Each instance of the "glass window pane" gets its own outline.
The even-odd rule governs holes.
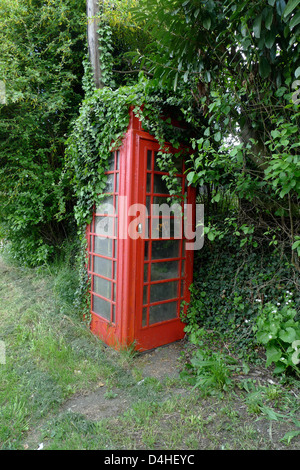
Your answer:
[[[149,150],[147,152],[147,168],[148,170],[152,170],[152,152],[153,151]]]
[[[120,164],[120,154],[119,149],[116,153],[117,163],[116,161],[117,165],[116,163],[116,169],[119,170]]]
[[[101,200],[96,208],[96,213],[101,214],[106,214],[113,215],[113,211],[114,207],[113,208],[114,203],[113,196],[106,196],[102,199]]]
[[[148,304],[148,286],[144,286],[143,293],[143,302],[144,306],[146,304]]]
[[[180,240],[157,240],[152,242],[152,259],[157,259],[174,258],[179,257]]]
[[[152,227],[151,236],[152,239],[171,239],[169,238],[181,239],[182,237],[183,228],[182,217],[175,217],[171,216],[172,218],[167,217],[161,218],[152,218],[151,223],[151,229]]]
[[[149,242],[147,241],[145,241],[144,250],[144,256],[145,260],[148,260],[149,258]]]
[[[181,281],[181,297],[182,297],[184,296],[185,282],[183,278]]]
[[[117,272],[117,262],[114,262],[114,278],[113,276],[114,280],[116,280]]]
[[[147,215],[150,216],[151,214],[151,196],[147,196],[146,199],[146,203]]]
[[[169,191],[166,184],[166,181],[162,179],[162,176],[160,175],[155,174],[154,177],[154,184],[153,193],[164,194],[169,194]]]
[[[119,191],[119,173],[116,173],[116,181],[115,192],[118,193]]]
[[[147,282],[148,280],[148,266],[150,265],[145,263],[144,266],[144,281]]]
[[[164,321],[172,319],[177,317],[178,306],[178,302],[176,301],[177,302],[172,302],[151,306],[149,310],[149,323],[150,325],[155,323]]]
[[[113,236],[113,228],[114,220],[112,217],[104,216],[96,216],[94,225],[95,225],[94,229],[96,234],[104,236]]]
[[[95,276],[93,277],[94,281],[93,288],[93,292],[102,296],[108,299],[111,299],[111,282],[97,276]]]
[[[168,206],[170,206],[176,202],[173,197],[170,201],[170,196],[162,197],[164,196],[153,196],[153,204],[157,204],[160,205],[164,204],[168,204]]]
[[[152,303],[170,299],[177,298],[178,296],[178,281],[172,281],[174,282],[170,282],[155,284],[151,284],[150,293],[150,303]]]
[[[181,277],[184,277],[185,275],[185,262],[186,261],[182,260],[181,273]]]
[[[149,193],[151,193],[151,188],[152,190],[151,183],[151,174],[149,173],[147,173],[147,188],[146,192]]]
[[[115,161],[115,154],[113,153],[112,152],[108,160],[107,165],[107,169],[104,171],[114,171]]]
[[[118,219],[116,216],[114,219],[114,236],[116,236],[117,238],[118,234]]]
[[[111,306],[110,302],[109,302],[94,295],[93,296],[93,302],[92,311],[98,314],[102,317],[110,321],[110,316]]]
[[[112,278],[112,261],[109,259],[102,258],[100,257],[94,256],[94,273],[110,278]]]
[[[113,193],[114,191],[114,173],[110,173],[112,174],[108,174],[107,177],[106,185],[104,189],[103,193]]]
[[[143,309],[142,322],[142,327],[148,326],[147,325],[147,307]]]
[[[151,265],[151,281],[155,281],[179,277],[179,261],[171,261],[169,262],[152,263]]]
[[[94,253],[109,257],[113,256],[112,255],[112,239],[101,237],[95,237],[94,245]]]
[[[173,162],[176,169],[179,174],[182,174],[183,172],[183,160],[184,159],[176,157],[178,158],[174,158],[174,162]]]
[[[162,171],[158,165],[157,158],[157,156],[158,152],[155,152],[154,157],[154,171]]]

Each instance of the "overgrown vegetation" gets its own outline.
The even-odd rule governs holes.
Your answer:
[[[196,254],[192,300],[189,308],[187,332],[196,349],[191,364],[200,384],[224,383],[218,379],[211,380],[211,366],[216,374],[224,369],[228,355],[204,350],[199,335],[203,328],[218,335],[227,346],[230,358],[238,350],[238,359],[256,359],[266,352],[266,366],[287,377],[298,375],[299,307],[299,255],[300,251],[299,216],[300,175],[299,142],[300,13],[298,0],[231,1],[157,0],[105,2],[101,11],[99,46],[104,88],[95,91],[86,54],[86,22],[84,2],[53,0],[42,2],[34,0],[3,0],[0,9],[0,34],[3,53],[0,62],[0,80],[6,83],[5,103],[0,104],[0,237],[8,240],[14,257],[28,266],[47,265],[64,253],[66,244],[73,244],[72,265],[80,275],[79,279],[67,269],[56,280],[56,291],[60,293],[61,308],[72,300],[72,306],[82,305],[86,288],[86,275],[82,258],[84,238],[83,230],[91,215],[91,209],[105,188],[105,169],[113,145],[118,147],[128,124],[128,109],[132,105],[148,131],[163,145],[168,140],[176,149],[179,143],[186,143],[193,150],[187,161],[187,180],[199,189],[199,201],[205,204],[205,248]],[[162,149],[159,164],[170,172],[169,186],[172,192],[175,157]],[[163,122],[160,115],[175,116],[189,124],[187,133],[173,129],[168,119]],[[30,336],[33,349],[54,350],[58,343],[38,340]],[[62,358],[68,358],[69,350],[61,347]],[[22,405],[16,404],[15,413],[22,415]],[[230,377],[226,376],[225,384],[230,385]]]
[[[73,202],[70,197],[70,189],[60,183],[61,171],[63,166],[65,142],[71,120],[75,117],[83,95],[81,82],[83,71],[82,63],[85,49],[85,9],[84,2],[52,0],[41,2],[37,0],[12,1],[4,0],[0,7],[0,27],[1,47],[0,80],[5,82],[5,104],[0,105],[0,179],[1,183],[0,200],[0,212],[1,238],[7,238],[17,259],[22,263],[35,265],[49,260],[74,228],[72,213]],[[62,197],[66,203],[67,211],[63,219],[59,216]]]
[[[299,418],[297,408],[297,387],[294,381],[284,385],[261,372],[257,374],[245,364],[240,364],[230,355],[222,355],[220,347],[210,342],[210,336],[203,330],[199,338],[203,344],[196,360],[192,361],[193,370],[184,368],[186,357],[177,362],[183,377],[170,377],[166,361],[159,362],[160,350],[151,357],[135,356],[130,350],[117,353],[106,347],[91,334],[74,311],[73,296],[76,286],[72,269],[67,269],[65,262],[58,261],[46,267],[20,269],[3,254],[0,264],[0,340],[6,343],[6,362],[0,365],[0,446],[2,450],[28,449],[63,450],[139,450],[253,449],[297,449],[299,436]],[[160,378],[146,374],[143,365],[151,360],[154,371],[164,371]],[[182,350],[187,357],[190,353],[190,344],[182,344]],[[86,404],[78,409],[78,403]]]

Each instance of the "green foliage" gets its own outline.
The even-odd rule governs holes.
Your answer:
[[[102,23],[108,34],[104,32],[104,36],[102,25],[100,31],[100,53],[104,52],[108,60],[110,80],[104,80],[105,85],[114,88],[136,84],[139,72],[143,69],[147,73],[141,60],[132,60],[136,55],[137,50],[146,52],[151,40],[151,35],[143,28],[143,24],[137,23],[132,16],[130,9],[138,4],[137,0],[108,0],[103,2],[102,7]],[[104,57],[104,65],[107,71],[108,68],[105,63]],[[101,59],[101,66],[103,69],[103,59]]]
[[[228,391],[233,385],[231,377],[232,362],[230,357],[225,357],[221,352],[205,351],[198,349],[191,360],[190,365],[192,369],[193,377],[192,382],[196,388],[198,388],[207,393],[211,393],[215,389],[221,391]],[[234,365],[237,362],[233,361]],[[231,364],[228,364],[229,361]]]
[[[5,237],[12,242],[12,251],[19,260],[32,265],[45,262],[53,255],[56,246],[61,244],[72,224],[71,203],[69,196],[69,188],[61,184],[60,180],[64,157],[65,135],[68,131],[69,122],[75,115],[82,96],[81,79],[83,72],[82,63],[85,47],[85,8],[83,2],[54,0],[43,2],[32,0],[24,0],[16,2],[5,0],[0,5],[0,38],[1,44],[0,79],[6,83],[6,103],[0,107],[0,223]],[[59,216],[63,202],[65,202],[68,215],[63,222]]]
[[[73,188],[76,200],[75,215],[79,227],[84,227],[90,220],[92,206],[99,201],[105,192],[106,182],[105,172],[109,166],[112,150],[118,148],[121,144],[129,123],[129,108],[132,106],[136,115],[141,119],[144,128],[156,137],[161,146],[160,157],[160,165],[172,169],[178,155],[173,155],[163,148],[166,141],[177,147],[179,141],[188,141],[189,130],[185,132],[173,127],[170,119],[162,120],[161,115],[169,113],[175,101],[183,107],[187,106],[186,98],[179,95],[175,96],[166,95],[163,89],[155,88],[141,75],[139,82],[133,86],[122,87],[117,90],[112,90],[107,87],[96,91],[81,104],[79,116],[74,122],[72,132],[67,142],[65,177],[69,179]],[[170,189],[174,179],[171,172],[171,177],[169,183]]]
[[[233,236],[231,231],[221,239],[211,241],[207,238],[203,249],[195,255],[194,280],[191,290],[191,300],[186,319],[188,324],[186,330],[192,341],[199,326],[219,333],[227,342],[232,352],[236,351],[238,355],[245,358],[249,357],[254,358],[255,338],[253,331],[255,320],[262,306],[269,302],[284,304],[285,300],[285,291],[288,290],[293,293],[295,304],[298,305],[300,300],[297,274],[284,255],[274,252],[273,247],[245,245],[241,247],[237,237]]]
[[[277,81],[283,83],[291,70],[293,74],[299,59],[295,51],[299,50],[297,39],[299,35],[299,14],[294,12],[297,6],[296,0],[285,9],[286,1],[271,1],[266,0],[259,2],[245,0],[241,2],[227,0],[222,2],[209,0],[201,2],[175,0],[164,0],[160,2],[153,0],[147,0],[134,9],[134,18],[145,22],[145,29],[151,31],[155,46],[151,55],[147,57],[150,66],[158,78],[177,86],[181,76],[185,82],[191,79],[192,74],[197,74],[208,83],[219,77],[225,78],[231,75],[241,84],[247,69],[264,79],[274,74]],[[284,63],[285,68],[281,69],[277,66]],[[287,57],[291,58],[291,62],[287,61]],[[221,63],[226,69],[220,67]],[[238,77],[239,72],[243,75]]]
[[[64,173],[66,140],[71,131],[70,123],[77,117],[79,107],[84,95],[88,98],[95,91],[87,55],[86,32],[86,13],[85,2],[72,0],[47,0],[43,2],[36,0],[2,0],[0,7],[0,39],[1,43],[0,82],[5,84],[5,100],[0,103],[0,215],[1,235],[11,242],[11,253],[21,262],[31,265],[42,264],[52,259],[65,239],[76,226],[73,209],[74,201],[72,188]],[[128,60],[124,57],[138,44],[146,44],[145,33],[130,21],[125,21],[128,1],[115,5],[111,2],[101,11],[99,48],[104,84],[114,89],[121,84],[137,82],[139,66],[131,74],[123,73],[128,66]]]
[[[275,366],[274,373],[281,373],[293,369],[300,378],[299,370],[297,366],[299,362],[299,354],[298,347],[300,344],[300,322],[295,320],[297,312],[293,307],[292,294],[287,290],[284,300],[283,305],[278,302],[276,306],[269,301],[265,306],[261,308],[256,320],[254,329],[258,343],[262,344],[266,349],[266,368],[274,363]]]
[[[146,63],[157,81],[168,85],[169,89],[182,87],[184,83],[189,83],[195,102],[187,117],[195,116],[196,108],[203,116],[198,121],[198,135],[193,144],[192,170],[187,176],[190,183],[203,186],[207,189],[206,214],[210,215],[229,193],[238,201],[240,225],[254,226],[263,225],[264,233],[270,231],[281,233],[278,241],[284,249],[290,249],[292,263],[299,267],[299,263],[294,246],[299,230],[299,154],[298,150],[299,102],[293,98],[299,71],[299,42],[300,32],[298,2],[272,1],[206,1],[200,2],[175,0],[147,0],[142,6],[134,10],[134,18],[145,22],[145,28],[152,32],[153,42],[151,52],[145,55]],[[215,221],[210,219],[210,237],[215,238]],[[218,227],[218,236],[223,231]]]
[[[226,354],[220,350],[213,350],[210,345],[212,342],[212,336],[203,328],[198,327],[194,328],[189,338],[190,342],[197,347],[192,352],[192,356],[181,375],[183,379],[187,380],[197,388],[206,394],[212,394],[216,392],[226,392],[230,390],[235,386],[232,377],[233,373],[236,373],[240,368],[236,359],[228,354]]]
[[[148,62],[155,79],[179,89],[185,81],[190,84],[195,101],[194,107],[202,113],[202,118],[197,120],[198,134],[192,142],[193,153],[190,160],[190,170],[187,176],[189,183],[200,187],[199,201],[205,204],[205,229],[206,241],[203,249],[196,257],[192,298],[188,314],[188,332],[197,334],[198,325],[216,329],[238,344],[242,355],[254,342],[252,327],[259,310],[256,298],[265,302],[265,298],[281,302],[283,285],[295,293],[295,301],[299,302],[298,286],[299,258],[299,197],[300,167],[298,134],[299,124],[299,105],[294,98],[295,80],[298,76],[299,60],[299,22],[296,2],[290,2],[286,10],[286,2],[224,1],[186,2],[166,0],[160,3],[150,0],[142,12],[136,12],[136,17],[145,19],[153,34],[155,46]]]
[[[173,147],[178,147],[178,142],[188,142],[191,129],[185,131],[173,127],[170,118],[163,120],[162,115],[168,116],[173,114],[174,103],[182,108],[181,117],[190,104],[184,94],[166,94],[162,88],[152,86],[141,73],[139,81],[136,85],[122,87],[116,90],[106,87],[92,92],[90,85],[90,70],[86,64],[86,83],[87,97],[81,104],[78,118],[73,123],[72,131],[67,141],[66,157],[62,183],[73,189],[73,198],[75,202],[74,213],[78,228],[78,232],[81,245],[78,256],[80,269],[80,285],[76,295],[77,300],[87,310],[86,296],[88,283],[86,268],[86,244],[85,233],[86,225],[90,222],[94,205],[100,201],[106,191],[106,179],[105,172],[109,166],[111,158],[111,152],[120,146],[129,123],[129,108],[133,107],[135,113],[141,120],[144,129],[154,135],[161,145],[161,149],[159,153],[159,167],[170,169],[170,177],[166,180],[171,194],[175,192],[177,180],[174,176],[176,160],[182,153],[172,155],[165,147],[165,142],[169,142]],[[178,113],[176,118],[180,120],[180,115],[176,107]],[[86,312],[87,322],[90,315]]]
[[[272,140],[267,142],[272,153],[269,161],[268,166],[265,170],[265,179],[270,181],[276,193],[279,193],[279,197],[282,199],[288,194],[292,194],[294,191],[299,197],[300,193],[300,179],[299,156],[296,152],[300,144],[298,140],[298,125],[294,123],[300,115],[300,113],[292,115],[292,122],[286,122],[282,118],[277,124],[277,128],[271,132]]]

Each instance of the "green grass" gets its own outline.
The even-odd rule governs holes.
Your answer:
[[[297,395],[295,388],[285,388],[278,384],[255,383],[252,379],[233,381],[228,392],[213,386],[215,380],[209,381],[209,389],[195,388],[182,378],[167,378],[162,380],[144,376],[132,351],[117,353],[104,345],[92,335],[74,308],[73,301],[76,279],[73,271],[62,263],[38,269],[20,268],[0,259],[0,339],[6,343],[6,364],[0,364],[0,449],[37,449],[42,444],[44,449],[124,449],[128,450],[143,449],[258,449],[295,448],[299,447]],[[111,414],[107,417],[99,415],[97,419],[77,412],[71,412],[67,405],[72,397],[86,397],[96,392]],[[287,443],[281,440],[287,432],[294,433]],[[118,411],[117,404],[122,404],[126,399],[126,404]]]
[[[86,326],[76,316],[72,316],[72,305],[65,302],[63,310],[55,293],[56,278],[44,270],[32,270],[22,269],[1,263],[0,289],[0,339],[5,342],[7,363],[0,365],[0,402],[1,406],[0,425],[0,441],[3,447],[18,447],[25,432],[33,426],[35,421],[58,409],[66,399],[76,393],[88,393],[100,382],[113,381],[115,376],[122,377],[121,357],[117,360],[109,355],[102,343],[91,334]]]

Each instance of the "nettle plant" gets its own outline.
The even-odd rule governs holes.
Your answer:
[[[300,322],[296,320],[297,314],[292,297],[292,293],[286,290],[285,298],[282,303],[278,302],[274,305],[273,303],[269,302],[262,307],[256,319],[256,324],[253,329],[256,335],[257,342],[263,345],[266,350],[266,367],[270,367],[271,363],[275,365],[274,373],[278,374],[292,370],[300,378],[300,373],[298,365],[300,362]]]

